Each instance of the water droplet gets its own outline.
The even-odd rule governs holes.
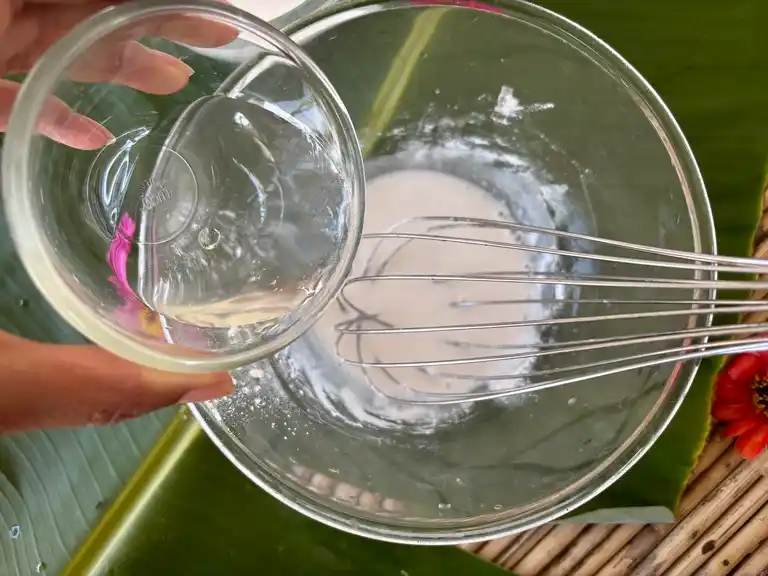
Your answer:
[[[18,306],[22,308],[25,308],[29,306],[29,300],[25,298],[22,298],[18,300]]]
[[[20,525],[15,525],[10,528],[10,537],[13,539],[17,539],[20,537],[21,533],[21,529]]]
[[[500,510],[504,507],[500,504],[496,504],[493,506],[494,510]]]
[[[441,509],[449,509],[451,508],[451,504],[450,503],[446,503],[442,502],[438,504],[438,508]]]
[[[214,228],[210,229],[206,227],[201,230],[198,235],[198,241],[201,247],[205,250],[211,250],[217,246],[221,238],[220,232]]]
[[[38,573],[42,573],[46,570],[47,566],[45,562],[41,561],[37,564],[36,568],[36,572]]]

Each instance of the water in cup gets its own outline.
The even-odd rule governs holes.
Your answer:
[[[122,162],[130,167],[122,179],[111,177],[109,193],[99,195],[102,211],[116,218],[115,241],[136,244],[128,259],[126,277],[130,290],[161,317],[168,335],[175,341],[201,338],[199,327],[206,327],[202,347],[229,346],[240,338],[244,343],[261,331],[276,330],[317,291],[335,263],[345,232],[346,185],[339,170],[339,154],[316,121],[320,115],[311,97],[282,100],[243,90],[203,97],[184,109],[162,142],[141,139],[140,130],[104,149],[99,165]],[[121,182],[124,190],[113,190]]]

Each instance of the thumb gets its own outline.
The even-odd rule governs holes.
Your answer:
[[[229,394],[234,388],[228,373],[196,375],[163,372],[143,367],[117,357],[95,346],[43,344],[0,333],[0,433],[14,432],[26,429],[107,424],[134,417],[172,404],[207,400]]]

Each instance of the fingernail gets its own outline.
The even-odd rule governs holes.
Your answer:
[[[176,65],[179,70],[183,70],[187,75],[189,77],[190,77],[194,74],[195,70],[180,59],[176,59]]]
[[[154,65],[161,65],[168,70],[172,70],[189,77],[194,73],[194,69],[179,58],[173,56],[161,51],[147,49],[147,52],[151,54],[154,61]]]
[[[73,114],[62,122],[49,126],[44,127],[41,131],[55,140],[78,149],[89,150],[98,149],[115,141],[115,137],[111,132],[96,121],[78,114]]]

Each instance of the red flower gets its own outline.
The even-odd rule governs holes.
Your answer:
[[[768,352],[742,354],[731,360],[717,378],[715,396],[712,414],[715,419],[725,424],[721,434],[726,437],[738,437],[735,448],[746,458],[753,458],[760,454],[768,445]]]

